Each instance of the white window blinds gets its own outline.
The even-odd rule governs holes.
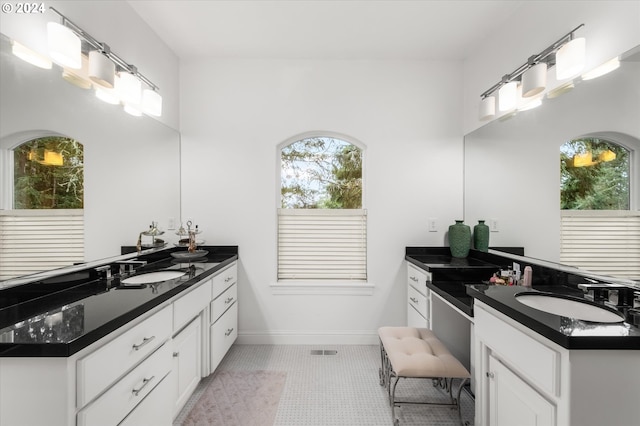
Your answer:
[[[7,210],[0,212],[0,280],[10,279],[15,277],[71,265],[75,263],[84,261],[84,223],[83,210]]]
[[[640,212],[634,211],[589,211],[563,210],[561,217],[561,248],[560,259],[561,263],[586,269],[596,273],[623,278],[640,279]]]
[[[366,209],[278,209],[278,280],[350,280],[367,281],[366,251]]]

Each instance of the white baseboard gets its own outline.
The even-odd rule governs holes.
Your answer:
[[[377,331],[362,331],[358,330],[350,331],[298,331],[276,330],[274,331],[242,331],[238,333],[236,344],[267,344],[290,345],[379,345],[379,340]]]

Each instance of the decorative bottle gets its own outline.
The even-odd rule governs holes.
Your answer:
[[[467,258],[471,244],[471,230],[469,226],[464,224],[462,220],[455,220],[455,224],[449,226],[448,239],[449,237],[449,244],[452,257],[461,258]]]
[[[479,220],[477,225],[474,226],[473,233],[474,248],[479,251],[488,252],[490,232],[489,226],[485,224],[485,220]]]

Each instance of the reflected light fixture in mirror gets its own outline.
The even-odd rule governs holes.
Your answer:
[[[68,82],[78,87],[83,89],[87,89],[91,88],[92,84],[89,79],[88,72],[89,63],[88,65],[88,57],[84,55],[81,55],[81,67],[78,69],[64,68],[62,74],[63,79]]]
[[[162,106],[162,98],[155,90],[149,89],[144,89],[142,95],[142,101],[141,105],[142,111],[150,115],[158,117],[161,116]]]
[[[52,61],[48,58],[41,54],[36,52],[33,50],[14,40],[11,42],[12,48],[12,53],[17,57],[33,65],[43,69],[52,69]]]
[[[556,76],[558,80],[562,80],[574,77],[580,73],[584,68],[586,61],[586,42],[585,38],[575,38],[564,45],[556,52]]]
[[[619,58],[615,57],[590,71],[585,73],[581,76],[582,80],[590,80],[602,76],[619,68],[620,64]]]
[[[81,54],[81,40],[71,29],[55,22],[47,22],[47,33],[49,52],[52,59],[57,63],[62,66],[75,69],[79,69],[82,65]]]

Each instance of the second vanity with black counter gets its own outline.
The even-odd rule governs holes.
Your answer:
[[[209,252],[203,257],[185,259],[172,256],[175,248],[122,256],[115,261],[0,290],[0,425],[84,425],[107,424],[138,425],[142,424],[169,425],[194,390],[201,378],[213,372],[237,337],[237,268],[238,250],[236,246],[203,246]],[[134,285],[124,285],[125,276],[118,276],[117,272],[134,265],[139,268],[130,276],[139,277],[161,271],[178,272],[177,278]],[[104,269],[114,273],[111,277]]]
[[[518,424],[594,426],[604,424],[625,426],[640,423],[640,410],[636,388],[640,380],[640,331],[631,318],[610,324],[594,323],[541,311],[517,302],[516,294],[524,292],[544,292],[581,297],[585,294],[577,285],[588,281],[588,275],[557,269],[543,262],[537,264],[524,257],[472,251],[468,259],[453,259],[447,257],[446,248],[408,248],[406,254],[409,287],[414,286],[412,276],[424,276],[428,305],[427,324],[463,363],[467,361],[472,373],[476,405],[475,425],[513,425]],[[513,262],[534,267],[533,289],[516,286],[486,285],[493,272],[512,266]],[[628,308],[619,308],[627,314]]]

